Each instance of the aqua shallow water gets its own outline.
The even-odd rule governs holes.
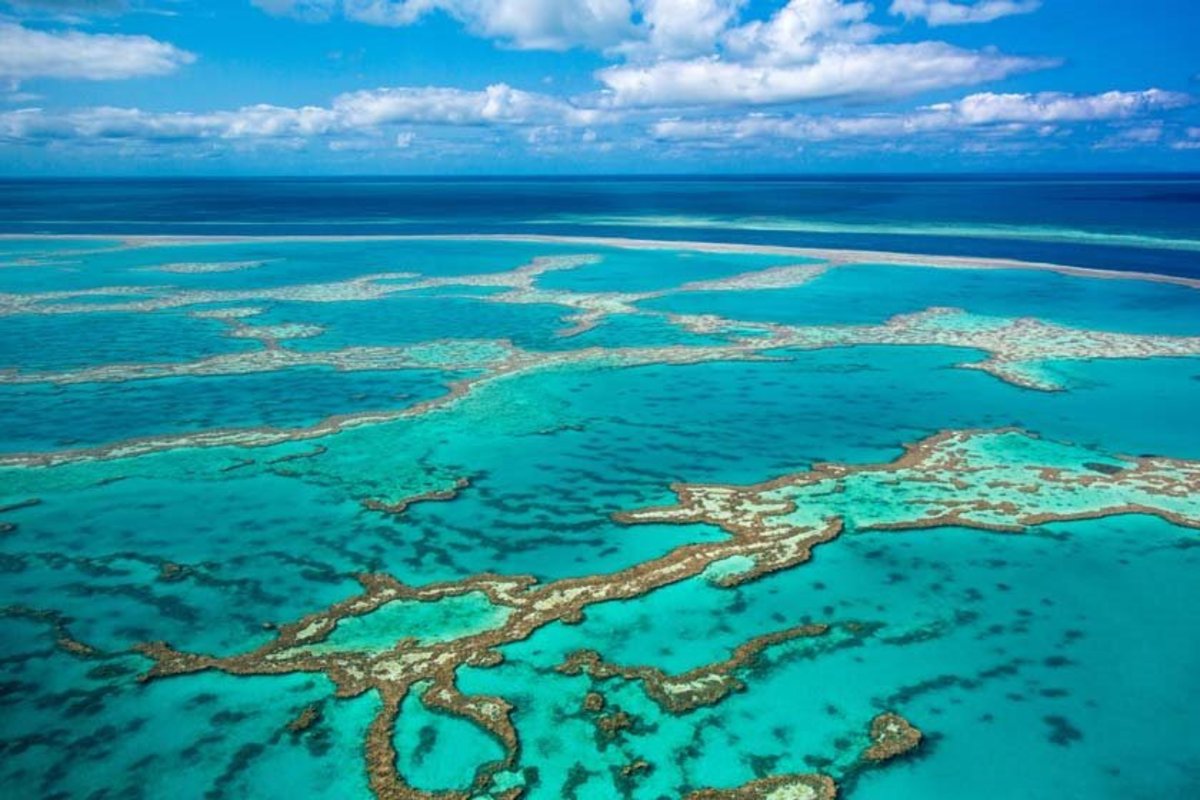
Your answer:
[[[455,376],[430,370],[338,374],[331,368],[313,367],[277,373],[154,379],[133,384],[105,383],[3,387],[0,391],[0,412],[9,422],[0,450],[25,451],[85,446],[132,438],[228,427],[304,427],[336,414],[387,409],[438,396]]]
[[[1200,321],[1193,312],[1193,292],[1180,287],[1148,282],[1124,282],[1118,289],[1100,281],[1080,281],[1071,277],[1024,270],[1005,270],[995,275],[981,271],[917,269],[882,265],[831,271],[802,286],[770,292],[692,292],[644,301],[645,306],[680,313],[731,313],[735,318],[796,324],[879,323],[896,314],[916,312],[932,306],[955,307],[986,316],[1011,316],[1014,310],[1050,322],[1091,329],[1186,335],[1200,334]]]
[[[0,465],[0,672],[0,778],[14,796],[371,797],[363,742],[382,704],[378,688],[335,698],[342,663],[292,658],[376,658],[384,676],[423,646],[454,645],[508,629],[524,612],[457,583],[485,573],[539,583],[597,575],[598,586],[625,586],[666,557],[729,540],[715,523],[625,525],[612,514],[674,502],[676,483],[750,485],[826,463],[885,464],[938,431],[1016,427],[1044,441],[995,451],[993,457],[1101,475],[1139,454],[1200,461],[1200,340],[1200,291],[1190,287],[1012,271],[850,265],[790,288],[675,293],[679,286],[801,262],[790,256],[625,249],[549,242],[295,241],[183,244],[81,252],[80,241],[8,242],[9,250],[52,261],[68,248],[76,266],[0,270],[5,340],[0,381],[3,450],[25,454]],[[1189,616],[1196,602],[1196,531],[1160,518],[1108,512],[1095,492],[1099,518],[1036,524],[1017,534],[948,525],[899,533],[851,529],[814,550],[813,560],[730,589],[713,585],[724,568],[755,562],[744,552],[704,573],[545,620],[495,646],[504,663],[453,662],[457,690],[509,702],[521,752],[491,786],[523,785],[529,798],[681,797],[694,788],[735,786],[772,773],[825,772],[855,798],[1193,797],[1197,786],[1190,706],[1200,644]],[[960,365],[1005,352],[1009,340],[981,339],[975,347],[882,343],[808,350],[756,345],[737,331],[685,329],[660,311],[802,326],[870,325],[938,304],[987,315],[992,333],[1021,316],[1086,330],[1132,333],[1146,348],[1176,347],[1178,358],[1107,359],[1103,350],[1037,364],[1061,383],[1061,392],[1026,388]],[[502,743],[466,715],[430,706],[431,674],[421,674],[388,732],[394,769],[417,793],[468,788],[482,764],[504,758]],[[773,646],[735,675],[745,686],[716,704],[674,714],[654,703],[637,680],[564,675],[555,669],[573,651],[591,647],[612,663],[680,673],[723,661],[748,639],[809,622],[830,624],[827,634]],[[337,295],[363,276],[400,270],[430,277],[498,275],[546,256],[599,255],[599,260],[496,288],[487,281],[406,291],[401,278],[382,296]],[[870,718],[887,709],[905,715],[926,737],[910,757],[868,768],[860,759]],[[419,587],[463,587],[438,601],[392,600],[371,611],[345,604],[369,572]],[[137,681],[154,662],[130,648],[162,640],[182,652],[236,658],[221,669]],[[432,349],[416,370],[394,348],[436,340],[503,341],[469,371]],[[134,305],[106,311],[95,300],[52,312],[20,298],[97,287],[132,287]],[[282,631],[303,631],[331,607],[343,615],[325,639],[260,657]],[[581,704],[590,689],[635,719],[610,738]],[[264,341],[229,336],[239,325],[321,325],[314,337]],[[151,362],[178,376],[81,380],[79,369]],[[251,358],[244,373],[186,374],[199,360],[224,353]],[[903,498],[924,491],[883,476],[877,499],[903,517]],[[265,262],[233,271],[173,273],[145,269],[166,264]],[[198,309],[261,307],[235,323],[192,316]],[[302,362],[345,348],[372,348],[371,361]],[[797,517],[818,518],[839,506],[819,489]],[[580,309],[596,311],[595,328],[564,337]],[[612,307],[611,292],[665,294]],[[1170,505],[1192,510],[1185,477]],[[138,442],[162,433],[186,437],[161,447]],[[297,297],[289,291],[315,283],[335,288]],[[271,360],[278,351],[300,355],[285,369]],[[621,773],[640,758],[650,771]]]

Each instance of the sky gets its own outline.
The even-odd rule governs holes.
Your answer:
[[[1101,171],[1200,171],[1200,5],[1191,0],[418,0],[0,0],[0,175],[793,173]]]

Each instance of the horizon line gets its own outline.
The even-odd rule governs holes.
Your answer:
[[[757,180],[864,180],[898,178],[946,179],[1004,179],[1059,178],[1087,179],[1144,178],[1200,179],[1200,170],[1097,170],[1093,171],[1051,170],[1024,171],[900,171],[858,172],[713,172],[549,173],[371,173],[292,174],[288,173],[171,174],[148,175],[126,174],[59,175],[48,174],[0,175],[1,182],[76,181],[254,180],[259,179],[288,180],[435,180],[458,181],[489,180],[595,180],[629,179],[640,180],[670,179]]]

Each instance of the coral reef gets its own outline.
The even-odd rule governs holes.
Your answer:
[[[863,751],[862,758],[869,762],[883,762],[905,754],[917,748],[922,740],[922,733],[905,718],[893,712],[886,712],[877,716],[871,721],[869,733],[871,744]]]
[[[789,774],[772,776],[752,781],[739,787],[728,789],[703,789],[686,794],[685,800],[834,800],[837,795],[837,789],[832,779],[822,775],[804,774]]]
[[[812,624],[799,626],[753,638],[737,647],[733,654],[724,661],[699,667],[678,675],[669,675],[659,668],[646,666],[624,667],[604,661],[595,650],[581,650],[570,654],[565,662],[557,667],[558,671],[568,675],[587,674],[597,681],[615,677],[641,682],[648,696],[665,711],[674,714],[683,714],[702,706],[715,704],[733,692],[744,690],[745,684],[733,674],[754,661],[764,649],[794,639],[820,636],[828,632],[828,625]]]
[[[808,561],[814,547],[834,539],[844,530],[910,530],[950,525],[996,531],[1019,531],[1031,525],[1132,513],[1157,515],[1183,526],[1200,528],[1200,463],[1158,458],[1110,458],[1083,448],[1044,441],[1018,430],[982,431],[945,431],[911,445],[893,463],[858,465],[824,463],[750,487],[680,483],[672,488],[679,499],[676,505],[617,513],[623,523],[711,523],[730,535],[724,540],[682,545],[663,555],[617,572],[539,583],[531,576],[483,575],[415,588],[386,575],[361,575],[362,593],[278,629],[275,639],[247,653],[223,657],[181,652],[162,642],[141,645],[138,650],[153,660],[146,681],[214,669],[240,676],[316,672],[327,674],[344,698],[375,689],[383,703],[368,732],[365,749],[372,789],[381,798],[469,797],[466,793],[429,794],[410,787],[397,771],[393,730],[404,698],[414,690],[428,708],[467,719],[493,736],[505,748],[502,760],[478,767],[473,791],[485,791],[499,772],[514,768],[521,751],[508,700],[496,696],[464,696],[456,686],[455,672],[462,666],[489,667],[502,662],[501,648],[555,622],[577,623],[590,605],[639,597],[662,587],[707,574],[715,586],[731,587]],[[804,625],[745,641],[727,660],[671,677],[655,667],[618,667],[591,651],[574,652],[559,669],[568,674],[586,673],[599,680],[617,676],[642,682],[648,695],[668,712],[681,713],[717,701],[743,686],[734,674],[772,645],[827,633],[824,625]],[[508,612],[497,625],[438,642],[403,638],[373,651],[324,645],[342,620],[367,616],[396,600],[430,602],[480,592],[491,604]],[[832,797],[833,784],[825,777],[785,776],[702,797]],[[866,760],[878,761],[911,749],[921,735],[898,715],[884,714],[874,720]],[[595,715],[601,735],[609,739],[634,724],[630,715],[589,694],[583,705]],[[713,566],[737,566],[711,573]]]

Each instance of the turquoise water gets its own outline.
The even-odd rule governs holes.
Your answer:
[[[1117,288],[1102,280],[1082,280],[1069,276],[1017,269],[998,272],[917,269],[880,265],[832,270],[799,287],[766,292],[758,291],[691,292],[644,301],[645,306],[678,313],[726,313],[737,319],[796,324],[879,323],[898,313],[911,313],[935,306],[962,308],[978,314],[1007,317],[1016,314],[1081,328],[1157,334],[1200,335],[1200,319],[1194,313],[1193,293],[1170,285],[1139,281],[1123,281]]]
[[[0,387],[0,413],[8,422],[0,450],[33,451],[103,444],[124,439],[208,429],[307,426],[333,415],[361,411],[385,410],[444,394],[444,384],[456,375],[429,370],[377,371],[340,374],[331,368],[311,367],[243,375],[163,378],[130,383],[92,383],[58,386],[43,384]]]
[[[323,303],[317,304],[279,303],[254,320],[256,324],[270,324],[301,319],[327,328],[321,336],[298,341],[293,345],[297,350],[319,351],[357,345],[376,346],[392,346],[444,339],[494,339],[497,331],[506,331],[506,338],[523,347],[545,347],[555,339],[556,332],[566,327],[563,321],[564,309],[544,304],[521,306],[497,304],[482,304],[471,298],[414,296],[403,293],[372,303]],[[444,291],[457,293],[457,288]]]
[[[134,646],[163,640],[182,653],[243,657],[334,606],[346,612],[326,638],[294,648],[317,657],[384,657],[406,638],[400,654],[490,636],[521,615],[473,587],[436,600],[391,599],[369,612],[336,606],[364,590],[358,576],[384,573],[413,588],[471,580],[484,573],[550,582],[636,569],[681,548],[729,539],[715,524],[622,524],[612,514],[675,502],[672,484],[754,484],[824,463],[882,464],[937,431],[1013,427],[1087,448],[1095,475],[1118,455],[1200,460],[1200,341],[1200,289],[1134,280],[1100,280],[1033,270],[963,270],[852,264],[791,288],[677,292],[682,285],[805,262],[791,256],[626,249],[577,243],[352,239],[120,244],[87,240],[9,240],[0,250],[46,259],[45,266],[0,269],[0,554],[0,781],[10,797],[371,797],[363,742],[382,701],[375,689],[340,697],[329,661],[274,675],[271,658],[254,660],[251,676],[216,670],[137,681],[154,663]],[[1152,516],[1108,514],[1005,534],[952,526],[902,532],[853,530],[815,549],[812,561],[724,590],[703,574],[583,609],[582,620],[553,618],[495,647],[503,663],[455,663],[457,690],[509,702],[521,752],[491,786],[523,785],[526,798],[677,798],[698,787],[732,787],[772,773],[825,772],[851,800],[913,798],[1194,797],[1200,784],[1188,696],[1200,665],[1196,531]],[[715,314],[734,320],[810,326],[869,325],[934,306],[1143,336],[1147,346],[1175,342],[1179,358],[1108,359],[1103,352],[1040,364],[1064,389],[1038,392],[959,365],[988,357],[977,348],[890,344],[805,350],[759,347],[733,332],[689,332],[662,313]],[[505,757],[500,741],[466,716],[425,705],[427,678],[411,686],[390,735],[397,773],[420,793],[469,788],[481,766]],[[655,704],[638,681],[561,675],[555,668],[575,649],[594,648],[609,662],[680,673],[722,661],[748,639],[804,623],[829,623],[826,635],[778,644],[735,673],[745,690],[678,716]],[[859,758],[872,716],[898,711],[926,735],[907,758],[868,767]],[[415,369],[399,349],[430,341],[507,342],[521,350],[511,363],[485,358],[468,371],[437,353]],[[598,261],[535,276],[527,289],[475,283],[404,289],[426,277],[499,275],[543,257],[588,254]],[[609,739],[581,703],[592,688],[635,719]],[[271,343],[233,336],[239,325],[320,325],[320,335]],[[568,317],[614,293],[644,294],[571,337]],[[80,369],[150,363],[177,375],[106,380]],[[381,283],[388,291],[347,297],[357,278],[392,271],[418,274]],[[178,273],[154,266],[260,262],[234,271]],[[235,323],[192,315],[206,308],[257,308]],[[212,356],[248,358],[250,367],[195,373]],[[99,287],[131,287],[125,295],[62,300],[63,294]],[[166,449],[135,450],[137,439],[181,435]],[[440,403],[450,383],[467,378],[456,400]],[[352,348],[368,348],[368,360],[333,359]],[[650,771],[621,774],[637,758]],[[307,727],[288,727],[311,708]]]
[[[157,315],[117,313],[43,316],[29,315],[0,317],[0,354],[6,367],[38,372],[80,368],[98,364],[164,362],[189,360],[220,353],[245,352],[253,349],[253,342],[224,337],[221,322],[165,312]]]

